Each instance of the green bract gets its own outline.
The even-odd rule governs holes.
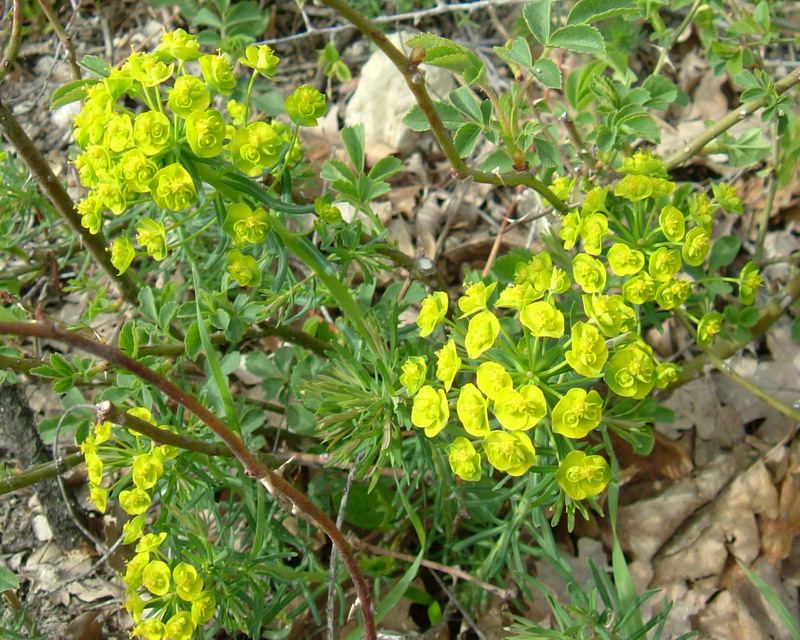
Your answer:
[[[593,294],[582,296],[584,311],[591,321],[596,324],[602,333],[607,337],[612,338],[632,329],[636,321],[635,311],[624,303],[622,296],[618,295],[610,295]]]
[[[680,254],[677,250],[664,247],[659,247],[650,255],[648,263],[648,272],[653,279],[659,282],[664,282],[670,280],[680,269],[682,264]]]
[[[512,386],[512,381],[510,376],[503,366],[494,362],[484,362],[479,365],[477,371],[477,386],[489,399],[495,400],[500,391],[504,389]]]
[[[461,387],[457,403],[457,414],[465,430],[471,435],[477,437],[482,437],[489,433],[489,427],[487,409],[487,402],[483,395],[472,383],[468,383]]]
[[[703,262],[710,249],[711,243],[710,233],[702,228],[694,228],[687,233],[682,250],[682,256],[684,261],[691,266],[700,266]]]
[[[134,628],[134,632],[145,637],[146,640],[164,640],[166,637],[166,626],[160,620],[154,619],[148,619],[140,623]]]
[[[236,85],[236,79],[228,62],[220,55],[203,55],[199,59],[200,70],[207,84],[218,92],[225,95],[229,95]]]
[[[427,374],[427,365],[424,357],[413,356],[408,358],[402,366],[402,373],[399,378],[400,383],[405,387],[408,395],[415,395],[425,381]]]
[[[608,357],[608,350],[603,337],[595,326],[582,322],[577,322],[571,328],[572,348],[564,354],[565,359],[576,372],[586,377],[598,377]]]
[[[713,340],[714,336],[718,333],[721,328],[723,320],[722,314],[718,312],[711,312],[704,315],[699,321],[697,331],[697,344],[701,346],[709,345]]]
[[[168,100],[167,105],[176,115],[185,118],[197,111],[204,111],[210,104],[210,94],[207,85],[198,78],[191,75],[187,75],[176,78],[173,88],[168,91]]]
[[[173,74],[174,68],[173,64],[167,65],[152,54],[143,54],[139,56],[131,56],[129,59],[130,63],[131,77],[135,80],[141,83],[143,87],[155,87],[162,83],[166,82]]]
[[[620,276],[634,275],[643,269],[645,260],[643,252],[630,248],[627,244],[617,243],[610,247],[607,256],[609,264],[614,274]]]
[[[124,151],[132,145],[133,141],[133,123],[130,116],[126,113],[118,114],[115,113],[110,116],[106,122],[106,134],[105,138],[107,146],[114,152],[119,153]]]
[[[666,238],[671,242],[680,242],[683,238],[685,234],[685,219],[683,213],[678,209],[671,205],[663,207],[659,216],[659,225]]]
[[[76,210],[81,217],[81,225],[89,230],[93,234],[97,234],[102,225],[104,207],[99,197],[95,194],[90,194],[79,201],[76,206]]]
[[[317,126],[319,118],[326,114],[327,108],[324,96],[316,89],[308,85],[300,85],[285,101],[284,106],[286,113],[292,121],[299,125],[310,127]]]
[[[466,481],[476,481],[480,479],[481,475],[481,458],[470,441],[463,437],[457,437],[447,448],[449,461],[452,472],[461,478]]]
[[[546,415],[546,404],[543,393],[539,388],[532,385],[525,385],[518,391],[512,388],[504,388],[495,395],[493,411],[502,426],[512,431],[524,431],[532,428]]]
[[[529,304],[542,297],[541,293],[536,292],[531,284],[527,283],[523,284],[517,284],[511,285],[501,290],[499,297],[495,305],[497,307],[505,307],[520,310]]]
[[[470,358],[476,359],[493,345],[499,333],[500,329],[499,322],[492,312],[488,311],[482,311],[471,318],[465,340],[465,347]]]
[[[465,295],[458,299],[458,306],[462,313],[461,318],[467,317],[479,311],[486,310],[489,297],[490,297],[498,283],[492,283],[487,286],[482,282],[478,282],[469,286],[466,290]]]
[[[152,196],[157,205],[173,211],[181,211],[195,204],[198,196],[191,176],[185,168],[179,163],[173,163],[157,171],[149,184]]]
[[[270,230],[270,222],[268,213],[263,208],[251,209],[246,203],[236,203],[228,207],[225,220],[223,224],[223,228],[233,240],[235,245],[258,244],[264,242]]]
[[[169,591],[170,585],[170,571],[168,566],[165,562],[156,560],[151,562],[145,567],[142,577],[144,587],[153,594],[159,596],[163,596]]]
[[[249,46],[245,49],[245,53],[244,57],[239,58],[239,62],[247,67],[253,68],[261,74],[267,77],[271,77],[275,74],[279,60],[272,49],[266,45],[260,45],[256,46]]]
[[[169,141],[171,132],[169,120],[164,114],[153,111],[146,111],[136,116],[134,120],[133,129],[133,137],[135,146],[147,156],[152,156],[157,154],[162,151]]]
[[[558,235],[563,242],[563,246],[565,250],[569,250],[573,248],[579,236],[582,224],[582,219],[580,213],[574,211],[562,216],[561,227]]]
[[[631,156],[624,158],[622,163],[618,171],[621,173],[628,173],[634,175],[651,175],[656,176],[667,175],[662,159],[647,151],[637,151]]]
[[[584,452],[578,450],[570,453],[563,459],[556,474],[559,484],[568,495],[574,500],[582,500],[587,497],[599,495],[612,479],[608,464],[604,458],[598,455],[588,455]]]
[[[203,580],[199,577],[196,569],[188,563],[182,562],[175,566],[172,573],[173,580],[176,586],[176,593],[182,599],[190,602],[196,599],[199,595],[203,588]]]
[[[602,250],[602,245],[603,237],[609,233],[608,222],[608,218],[603,213],[592,213],[584,218],[581,224],[580,231],[580,235],[582,239],[585,252],[591,255],[599,255]]]
[[[553,410],[552,417],[552,427],[554,432],[570,438],[582,438],[599,425],[602,418],[602,412],[603,400],[597,391],[593,390],[587,393],[583,388],[572,388],[559,401]]]
[[[166,257],[167,253],[165,229],[164,225],[144,216],[136,223],[137,235],[137,241],[146,251],[152,258],[158,261],[162,260]]]
[[[586,254],[581,253],[574,257],[572,262],[574,279],[581,287],[585,293],[600,293],[605,289],[607,277],[607,273],[605,267],[602,262]]]
[[[135,485],[141,489],[149,489],[154,486],[163,473],[163,465],[160,459],[153,454],[147,453],[138,455],[134,460],[132,466],[132,478]]]
[[[261,281],[261,271],[256,260],[253,256],[243,254],[237,250],[233,250],[228,253],[226,263],[226,268],[230,278],[236,281],[239,286],[244,287],[246,286],[255,287],[259,285]]]
[[[688,299],[692,291],[691,285],[688,281],[676,278],[673,278],[657,287],[655,300],[664,310],[669,310],[681,305]]]
[[[651,354],[641,346],[636,343],[622,348],[611,357],[606,368],[604,379],[611,389],[620,396],[641,399],[647,396],[654,386],[656,377],[655,366]]]
[[[436,390],[431,385],[425,385],[419,391],[414,399],[411,417],[412,425],[424,429],[426,437],[433,438],[444,428],[449,418],[449,409],[445,393],[442,389]]]
[[[179,28],[171,32],[165,32],[162,36],[159,44],[154,53],[157,58],[165,60],[175,59],[185,61],[197,60],[202,55],[199,51],[199,43],[195,36],[189,34],[183,29]]]
[[[543,337],[560,338],[564,333],[564,315],[550,303],[546,301],[538,301],[528,305],[520,312],[520,320],[521,324],[530,330],[532,335],[538,337]]]
[[[193,601],[191,609],[191,615],[194,622],[199,625],[204,624],[213,618],[216,604],[213,592],[205,591],[199,594]]]
[[[436,352],[437,360],[436,376],[443,384],[446,391],[449,391],[456,374],[461,367],[462,362],[457,353],[456,345],[454,340],[450,339],[441,349]]]
[[[653,195],[654,186],[653,181],[650,177],[642,175],[627,175],[617,184],[614,190],[614,195],[624,198],[633,202],[638,202]]]
[[[131,515],[138,515],[144,513],[147,509],[151,501],[151,496],[141,489],[137,488],[130,490],[123,490],[118,497],[120,505],[125,512]],[[101,478],[97,478],[96,481],[92,480],[95,484],[99,484]]]
[[[750,305],[754,303],[755,299],[755,295],[758,289],[762,284],[762,279],[758,267],[752,262],[748,262],[741,270],[739,280],[739,291],[738,296],[741,303],[745,305]]]
[[[231,153],[234,164],[246,174],[253,177],[258,175],[278,162],[283,145],[283,140],[275,131],[273,127],[263,122],[257,122],[236,131],[231,142]]]
[[[518,431],[510,433],[503,431],[492,431],[484,438],[483,445],[489,463],[499,471],[503,471],[513,476],[519,476],[526,472],[535,462],[536,458],[535,449],[529,437],[524,433]]]
[[[622,287],[624,299],[630,303],[640,305],[655,299],[657,284],[648,274],[643,272],[625,282]]]
[[[194,633],[196,626],[191,614],[187,610],[174,615],[166,624],[167,634],[171,640],[189,640]]]
[[[422,303],[420,312],[417,318],[416,322],[420,329],[420,337],[424,337],[432,333],[444,317],[447,311],[449,302],[446,292],[435,292],[424,299]]]
[[[146,193],[150,191],[150,183],[158,170],[156,164],[151,160],[139,149],[130,149],[123,154],[120,158],[117,165],[118,175],[122,178],[129,189],[137,193]]]
[[[226,125],[220,113],[214,110],[196,111],[186,118],[186,134],[187,140],[192,150],[198,157],[205,158],[215,157],[221,154],[226,134]]]

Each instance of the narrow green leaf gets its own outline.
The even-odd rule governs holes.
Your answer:
[[[199,327],[197,321],[194,321],[189,327],[186,333],[185,340],[185,347],[186,355],[192,360],[196,360],[202,349],[202,343],[200,337]]]
[[[86,55],[79,61],[79,65],[89,71],[103,78],[108,77],[112,67],[105,61],[97,56],[90,55]]]
[[[16,574],[2,564],[0,564],[0,592],[8,590],[15,591],[20,588],[20,584]]]
[[[551,36],[547,44],[552,47],[557,47],[569,50],[578,53],[600,54],[605,52],[605,45],[603,37],[597,29],[588,25],[568,25],[556,30]]]
[[[595,22],[622,15],[629,15],[638,12],[635,0],[579,0],[573,7],[568,16],[567,21],[567,25],[585,24]]]
[[[236,433],[242,435],[239,422],[228,383],[207,332],[202,316],[199,297],[196,297],[195,301],[197,326],[204,352],[218,392],[225,408],[226,418],[228,427]],[[194,290],[197,294],[200,290],[200,281],[196,267],[192,264],[192,269],[194,284]]]
[[[561,89],[562,83],[562,74],[557,64],[553,61],[547,58],[540,58],[536,63],[533,69],[533,74],[544,86],[555,89]]]
[[[713,242],[709,258],[708,272],[713,273],[721,268],[730,264],[738,254],[741,247],[741,241],[735,236],[722,236]]]
[[[739,565],[750,580],[756,587],[783,623],[793,639],[800,640],[800,625],[793,615],[775,591],[759,576],[746,567],[741,561],[737,560]]]
[[[524,19],[529,30],[535,39],[542,45],[547,45],[550,39],[551,25],[551,0],[534,0],[524,6],[522,11]]]
[[[71,103],[84,99],[87,93],[88,87],[99,83],[97,79],[87,78],[67,83],[57,88],[54,92],[51,99],[50,108],[52,110]]]

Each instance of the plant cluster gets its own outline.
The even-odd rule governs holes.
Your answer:
[[[436,353],[435,363],[422,355],[410,356],[403,365],[400,380],[413,401],[409,420],[432,439],[449,426],[448,458],[453,472],[466,481],[481,480],[483,456],[495,470],[518,476],[533,470],[549,488],[556,479],[574,512],[574,503],[599,494],[611,480],[608,462],[596,453],[609,442],[592,435],[609,428],[636,444],[638,425],[649,420],[645,399],[674,381],[681,370],[677,364],[659,361],[641,335],[644,327],[669,311],[680,314],[692,323],[698,346],[708,345],[723,328],[724,317],[715,307],[718,295],[737,285],[740,305],[751,306],[761,281],[756,266],[748,262],[738,279],[712,275],[719,265],[734,256],[712,255],[710,269],[703,268],[710,253],[713,216],[721,210],[740,213],[743,205],[732,188],[724,184],[713,185],[714,198],[680,189],[668,179],[661,160],[647,152],[638,152],[624,160],[618,170],[623,176],[613,187],[584,185],[582,203],[563,217],[553,255],[544,250],[525,260],[513,254],[504,260],[505,273],[490,283],[480,281],[465,285],[455,318],[448,318],[449,299],[444,292],[436,292],[424,299],[417,321],[420,337],[432,335],[445,322],[447,342]],[[558,177],[550,188],[560,197],[568,199],[577,181]],[[609,391],[602,395],[596,388],[601,380]],[[580,245],[582,251],[567,253]],[[510,281],[501,276],[513,273]]]
[[[651,594],[635,595],[615,530],[619,468],[610,436],[620,436],[644,456],[653,448],[652,422],[672,417],[656,400],[657,391],[686,381],[678,363],[659,359],[644,337],[674,319],[709,357],[725,345],[744,345],[771,320],[754,305],[761,281],[759,260],[736,262],[740,241],[716,235],[715,219],[744,210],[733,184],[681,182],[670,172],[697,152],[724,152],[734,166],[750,166],[771,155],[758,130],[735,137],[725,131],[757,109],[789,143],[771,150],[773,194],[800,147],[790,91],[800,72],[774,82],[761,58],[747,49],[778,40],[767,0],[743,9],[721,27],[713,12],[727,10],[724,0],[580,0],[567,6],[547,0],[526,2],[506,44],[493,49],[511,80],[500,90],[483,58],[458,41],[426,32],[411,38],[406,56],[344,0],[322,0],[379,46],[403,74],[418,103],[404,119],[410,128],[433,133],[458,179],[533,190],[554,225],[541,236],[543,251],[515,250],[464,278],[463,295],[451,299],[437,274],[395,248],[370,204],[387,193],[402,162],[390,156],[367,167],[363,126],[343,128],[346,159],[330,159],[318,172],[328,192],[297,191],[311,173],[300,142],[299,127],[314,127],[327,110],[325,95],[305,84],[265,110],[262,88],[273,93],[280,60],[269,46],[255,43],[270,16],[253,2],[183,0],[185,14],[199,30],[166,32],[152,53],[134,52],[116,69],[89,55],[81,63],[92,75],[58,89],[52,106],[83,100],[74,124],[75,168],[88,193],[77,203],[74,230],[112,258],[105,270],[125,294],[121,301],[91,275],[91,259],[73,251],[73,235],[58,236],[51,248],[59,259],[77,266],[68,287],[94,295],[74,328],[89,328],[100,313],[126,313],[113,346],[57,325],[27,304],[15,297],[49,267],[36,251],[17,277],[1,281],[0,334],[57,340],[95,356],[31,358],[17,342],[0,346],[3,379],[23,374],[50,383],[63,397],[65,415],[41,423],[46,438],[73,430],[88,472],[90,501],[101,514],[115,501],[128,517],[121,538],[132,558],[122,574],[135,634],[148,640],[186,640],[220,632],[280,635],[300,615],[343,625],[352,599],[335,559],[340,552],[362,605],[363,635],[375,639],[366,576],[379,594],[378,620],[405,596],[426,607],[431,625],[445,616],[435,595],[413,586],[424,557],[468,573],[461,595],[467,607],[480,606],[489,590],[508,598],[538,590],[548,598],[560,633],[518,620],[517,637],[658,636],[667,611],[644,623],[638,609]],[[648,151],[661,135],[655,114],[687,99],[663,72],[667,50],[694,23],[715,71],[729,73],[744,91],[743,105],[667,159]],[[530,574],[526,558],[540,556],[568,575],[549,526],[565,515],[568,526],[591,509],[608,514],[612,529],[613,581],[595,566],[589,587],[570,582],[573,607],[563,606]],[[0,203],[23,197],[48,219],[60,212],[26,189],[15,158],[9,153]],[[341,529],[391,533],[385,557],[354,556]],[[653,74],[640,78],[629,68],[629,43],[645,36],[662,48]],[[425,65],[441,66],[457,76],[460,87],[434,101],[424,83]],[[38,230],[14,216],[0,217],[15,254],[23,256]],[[350,72],[331,41],[319,53],[318,66],[329,82],[349,80]],[[348,471],[281,475],[280,443],[294,460],[340,465]],[[238,394],[232,376],[243,371],[257,380],[259,399]],[[558,51],[590,58],[567,74]],[[416,534],[410,565],[399,571],[402,544]],[[408,270],[407,281],[378,282],[396,265]],[[666,7],[686,12],[677,28],[662,18]],[[267,354],[259,340],[275,335],[286,343]],[[330,557],[312,527],[325,532],[336,551]],[[83,406],[100,402],[99,420]],[[0,126],[11,118],[0,101]],[[318,602],[327,590],[330,600],[324,613]],[[401,319],[418,306],[415,324]]]

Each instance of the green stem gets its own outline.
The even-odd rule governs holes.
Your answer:
[[[243,126],[247,126],[249,121],[250,109],[251,96],[252,90],[254,86],[255,81],[258,75],[258,71],[255,69],[253,69],[246,93],[244,119]]]
[[[683,148],[667,157],[664,161],[665,168],[669,171],[674,169],[701,152],[704,146],[726,131],[737,123],[767,104],[768,96],[763,97],[743,104],[716,122]],[[775,94],[780,95],[786,92],[800,81],[800,66],[787,76],[775,84]]]

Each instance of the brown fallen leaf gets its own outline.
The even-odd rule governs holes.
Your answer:
[[[781,562],[790,556],[792,552],[794,538],[800,534],[800,492],[797,488],[800,484],[800,468],[794,459],[794,463],[781,482],[778,510],[778,517],[774,519],[762,518],[760,524],[763,557],[773,565],[779,566]]]

